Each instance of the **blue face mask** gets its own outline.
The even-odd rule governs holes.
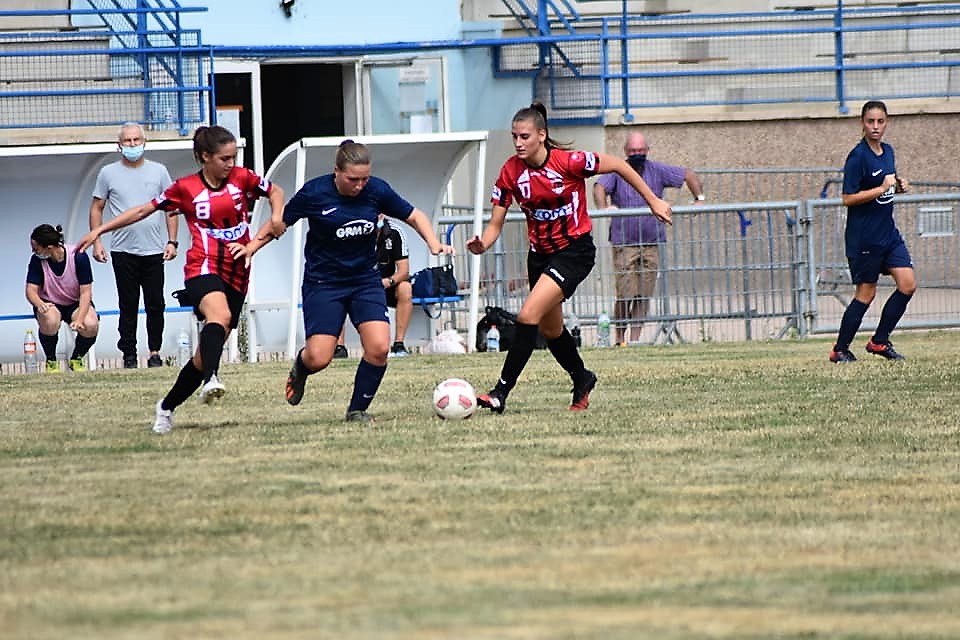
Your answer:
[[[384,220],[382,219],[378,219],[376,224],[376,228],[379,230],[383,228],[384,224]]]
[[[48,255],[42,255],[38,253],[34,252],[34,256],[40,260],[47,260],[51,257]]]
[[[121,146],[121,153],[125,159],[131,162],[137,162],[144,154],[145,144],[141,144],[136,146]]]

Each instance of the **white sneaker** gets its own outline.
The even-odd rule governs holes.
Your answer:
[[[224,385],[219,380],[215,373],[206,384],[205,383],[200,392],[200,400],[206,404],[210,404],[223,396],[226,390]]]
[[[160,434],[165,434],[170,432],[173,427],[173,411],[163,409],[162,404],[163,400],[161,399],[156,403],[155,421],[152,428],[155,433]]]

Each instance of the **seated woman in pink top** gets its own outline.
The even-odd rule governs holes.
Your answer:
[[[70,328],[77,332],[74,349],[69,361],[69,368],[74,371],[81,371],[85,369],[82,359],[96,341],[99,327],[99,319],[92,301],[92,271],[89,258],[85,253],[76,254],[73,246],[65,245],[61,226],[42,224],[34,229],[29,238],[33,254],[28,267],[25,292],[27,301],[32,305],[38,322],[39,341],[46,357],[46,371],[52,373],[60,372],[56,354],[59,328],[62,321],[69,323]]]

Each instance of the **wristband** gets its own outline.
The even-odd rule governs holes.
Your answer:
[[[179,245],[178,241],[174,240],[168,240],[166,244],[171,245],[176,249],[178,249]]]

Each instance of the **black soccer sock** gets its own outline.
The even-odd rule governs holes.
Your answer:
[[[203,375],[201,371],[196,368],[191,358],[184,366],[181,370],[174,385],[162,401],[161,407],[166,410],[173,410],[184,402],[200,387],[203,382]]]
[[[302,357],[303,349],[301,349],[297,354],[294,365],[296,369],[297,377],[306,377],[316,372],[311,370],[310,370],[303,361]]]
[[[58,334],[48,335],[38,332],[39,340],[47,361],[57,361],[57,356],[56,352],[58,341]]]
[[[835,351],[841,351],[848,350],[850,344],[853,340],[862,322],[863,317],[870,306],[854,298],[847,307],[842,318],[837,341],[835,347]]]
[[[584,368],[584,363],[578,352],[575,340],[565,327],[563,333],[558,337],[547,342],[548,349],[563,369],[573,376],[580,374]]]
[[[202,363],[203,382],[209,381],[212,376],[218,372],[221,357],[226,336],[226,330],[222,325],[215,323],[207,323],[200,332],[199,341],[199,347]]]
[[[519,377],[526,365],[534,349],[537,337],[538,329],[537,325],[517,323],[514,341],[507,354],[496,389],[505,397],[516,384]]]
[[[370,405],[379,387],[387,369],[386,365],[378,366],[372,364],[361,358],[355,376],[353,394],[347,411],[365,411]]]
[[[79,359],[83,357],[95,343],[97,337],[86,337],[78,334],[75,340],[74,349],[70,359]]]
[[[874,335],[872,339],[875,344],[882,344],[888,342],[890,334],[894,329],[905,312],[907,305],[912,297],[912,295],[903,294],[900,290],[895,290],[886,301],[881,313],[881,317]]]

